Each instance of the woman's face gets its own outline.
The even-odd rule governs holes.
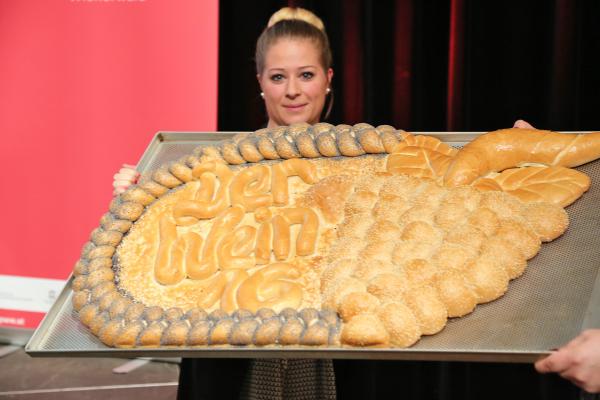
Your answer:
[[[319,51],[311,40],[305,39],[282,38],[273,44],[266,53],[263,73],[257,76],[263,93],[267,112],[269,117],[268,127],[272,127],[302,122],[313,124],[319,122],[333,73],[332,69],[325,71],[320,63]]]

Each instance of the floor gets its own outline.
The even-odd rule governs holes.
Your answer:
[[[116,400],[138,398],[145,400],[172,399],[176,398],[179,369],[178,359],[152,360],[133,360],[113,358],[83,358],[79,357],[67,358],[32,358],[19,346],[15,351],[9,353],[0,358],[0,400],[9,399],[29,400],[54,399],[70,400],[75,399],[87,400],[106,399]],[[143,364],[126,373],[118,373],[139,364]]]

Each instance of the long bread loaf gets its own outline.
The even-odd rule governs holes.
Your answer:
[[[600,157],[600,132],[585,134],[566,134],[549,131],[512,128],[495,131],[479,137],[468,144],[455,156],[446,173],[444,180],[445,186],[456,186],[469,184],[479,177],[493,171],[500,171],[526,163],[539,163],[556,166],[573,167],[584,164]]]

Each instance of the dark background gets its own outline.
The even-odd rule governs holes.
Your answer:
[[[555,1],[382,0],[378,1],[352,0],[258,1],[220,0],[219,108],[218,125],[220,131],[256,130],[267,121],[256,78],[254,54],[256,40],[273,12],[286,5],[306,7],[322,18],[330,39],[334,60],[333,88],[335,97],[332,113],[328,121],[335,124],[365,122],[375,125],[386,124],[410,131],[487,131],[511,126],[517,118],[525,119],[537,127],[556,130],[600,130],[600,75],[597,71],[600,63],[600,0]]]

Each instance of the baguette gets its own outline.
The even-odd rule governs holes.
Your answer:
[[[600,157],[600,132],[585,134],[566,134],[542,130],[513,128],[500,130],[488,133],[479,137],[468,144],[455,156],[444,177],[444,185],[450,186],[468,185],[476,179],[493,171],[500,171],[526,163],[538,163],[554,166],[574,167],[584,164]]]

